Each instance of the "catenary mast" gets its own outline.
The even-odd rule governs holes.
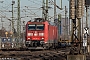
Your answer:
[[[18,0],[18,6],[17,11],[18,9],[17,16],[17,35],[18,41],[20,44],[20,40],[21,34],[20,36],[21,32],[21,24],[20,11],[20,0]]]

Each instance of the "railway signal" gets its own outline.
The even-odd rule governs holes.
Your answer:
[[[83,40],[83,41],[84,53],[87,53],[87,49],[88,43],[87,45],[88,41],[88,29],[90,28],[86,27],[84,29]]]
[[[87,34],[82,35],[84,36],[83,39],[83,47],[87,47],[87,36],[88,38]]]
[[[90,28],[86,27],[84,29],[84,34],[88,34],[88,29]]]
[[[7,37],[8,33],[9,32],[5,32],[6,38],[8,38],[8,35]]]

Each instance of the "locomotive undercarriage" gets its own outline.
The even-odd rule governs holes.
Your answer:
[[[56,48],[58,45],[54,43],[44,43],[44,41],[42,40],[39,41],[35,40],[33,41],[26,41],[26,47],[37,47],[35,48],[39,47],[46,48],[44,49]]]
[[[43,47],[44,43],[44,41],[39,40],[41,41],[39,41],[36,40],[32,41],[26,41],[26,46],[29,47]]]

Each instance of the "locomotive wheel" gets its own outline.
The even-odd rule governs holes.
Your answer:
[[[50,48],[49,44],[46,44],[42,46],[45,48],[48,49],[50,49]]]
[[[29,47],[29,44],[26,44],[26,47]]]
[[[52,48],[55,48],[55,43],[53,43],[52,46]]]

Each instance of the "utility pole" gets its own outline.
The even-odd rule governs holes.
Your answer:
[[[14,20],[13,17],[14,19],[13,10],[13,6],[15,3],[16,2],[12,0],[12,28],[11,32],[13,33],[12,36],[13,39],[14,37]]]
[[[61,36],[60,38],[61,32],[61,14],[58,14],[58,36],[59,40],[61,40]]]
[[[1,29],[2,33],[1,31],[1,36],[2,38],[3,30],[3,22],[5,21],[2,21],[2,15],[1,17],[2,27]]]
[[[62,10],[62,0],[61,0],[60,5],[61,3],[60,7],[61,6],[60,8],[57,4],[56,6],[56,1],[55,4],[52,0],[53,5],[57,7],[58,9]]]
[[[25,21],[23,21],[23,43],[25,47]]]
[[[82,12],[82,0],[77,0],[76,4],[77,2],[77,10],[76,14],[77,20],[77,32],[78,30],[77,34],[78,40],[80,44],[79,43],[78,49],[81,50],[81,43],[82,45],[81,41],[82,43],[81,38],[81,24]]]
[[[46,0],[46,9],[45,20],[48,20],[48,0]]]
[[[84,12],[85,0],[82,0],[83,4],[82,2],[82,40],[83,38],[83,20]]]
[[[88,6],[86,6],[86,27],[88,27]]]
[[[62,9],[62,0],[61,1],[61,11]]]
[[[82,36],[81,40],[82,38],[81,42],[85,41],[84,40],[83,37],[84,39],[84,34],[83,30],[84,32],[83,28],[84,30],[83,25],[83,20],[84,12],[85,0],[82,0],[83,4],[82,2],[82,35],[80,36]],[[80,45],[83,46],[83,45],[84,44]],[[86,48],[84,47],[83,47],[84,49]],[[84,51],[84,53],[85,53],[85,52]]]
[[[43,0],[43,5],[42,3],[43,9],[43,11],[42,12],[45,17],[44,16],[45,20],[48,20],[48,7],[49,9],[48,4],[48,0]],[[56,5],[56,0],[54,0],[54,3],[52,0],[51,4],[52,2],[54,6],[54,20],[56,17],[56,7],[61,10],[62,10],[62,0],[61,1],[61,7],[60,7]],[[43,17],[43,16],[42,15],[42,17]]]
[[[54,21],[56,18],[56,6],[54,5],[54,17]],[[54,3],[55,5],[56,4],[56,0],[54,0]]]
[[[67,10],[65,5],[65,34],[64,32],[65,36],[64,36],[66,41],[67,39],[68,41],[68,25],[67,21],[68,23],[67,14]]]
[[[45,21],[45,0],[43,0],[42,5],[42,17]]]
[[[43,0],[42,5],[42,17],[44,20],[48,20],[48,0]]]
[[[3,29],[3,22],[5,21],[2,21],[2,17],[1,16],[2,27]]]
[[[17,21],[17,36],[19,44],[20,47],[20,43],[21,39],[20,41],[21,33],[21,25],[20,12],[20,0],[18,0],[18,6],[17,10],[18,8],[18,13],[17,18],[18,16]]]

